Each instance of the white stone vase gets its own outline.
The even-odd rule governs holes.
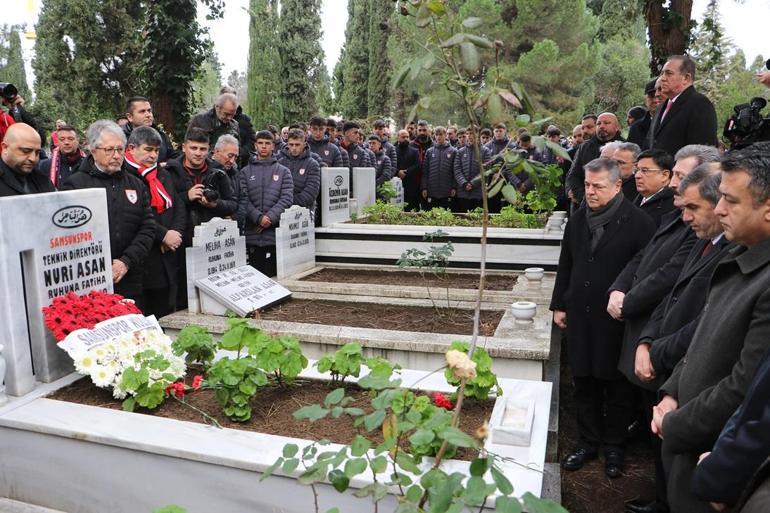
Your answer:
[[[536,313],[536,303],[528,301],[520,301],[512,304],[511,307],[516,324],[532,324]]]
[[[530,282],[541,282],[544,276],[544,269],[539,267],[532,267],[530,268],[526,268],[524,271],[525,278]]]

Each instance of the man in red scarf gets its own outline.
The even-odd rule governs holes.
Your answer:
[[[186,211],[184,201],[179,197],[170,174],[157,164],[162,141],[160,134],[151,126],[140,126],[133,129],[129,137],[123,166],[126,173],[134,173],[143,179],[150,193],[150,202],[156,226],[153,245],[145,262],[143,273],[145,300],[144,314],[153,315],[159,318],[175,311],[178,282],[177,256],[175,252],[181,247],[186,224]]]
[[[80,144],[77,132],[75,128],[67,125],[61,125],[54,134],[57,135],[57,145],[54,149],[51,158],[41,161],[39,165],[40,171],[47,175],[55,187],[59,188],[64,181],[75,172],[85,156],[83,152],[80,148]]]

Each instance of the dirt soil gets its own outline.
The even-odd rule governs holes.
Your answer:
[[[622,513],[624,509],[624,501],[636,498],[651,499],[655,496],[654,473],[654,461],[647,435],[643,434],[627,441],[624,477],[612,480],[605,476],[603,457],[589,462],[582,469],[573,472],[562,470],[562,505],[571,513]],[[572,377],[565,359],[567,352],[563,350],[560,390],[559,421],[559,450],[560,458],[564,458],[577,445],[578,435],[575,417],[574,392]]]
[[[475,273],[449,273],[435,274],[428,272],[421,274],[415,271],[390,271],[325,268],[301,279],[301,281],[367,284],[378,284],[435,287],[441,288],[478,289],[479,275]],[[496,291],[511,291],[517,280],[517,275],[513,274],[498,275],[486,275],[485,282],[485,290]]]
[[[327,439],[334,443],[349,444],[359,432],[348,415],[335,419],[331,417],[314,422],[295,420],[292,415],[300,407],[312,404],[322,404],[327,394],[337,387],[326,382],[314,380],[298,380],[286,387],[271,387],[260,390],[255,397],[252,404],[254,408],[252,418],[244,423],[233,422],[225,418],[212,390],[199,390],[185,395],[185,401],[215,418],[222,427],[314,440]],[[48,398],[57,400],[121,410],[121,401],[113,398],[111,392],[97,387],[86,377],[69,386],[59,390]],[[460,428],[472,436],[475,432],[491,415],[494,404],[493,400],[481,402],[471,398],[464,401],[460,424]],[[207,423],[204,417],[179,401],[169,398],[155,410],[138,409],[136,413],[199,423]],[[348,395],[356,399],[348,407],[360,407],[368,413],[372,411],[368,392],[353,384],[345,385]],[[476,456],[472,450],[460,449],[455,459],[471,460]],[[381,430],[376,430],[366,435],[375,445],[383,441]],[[192,379],[191,374],[187,380],[189,385]]]
[[[340,325],[364,328],[467,335],[472,335],[473,311],[462,309],[424,307],[302,299],[292,299],[255,315],[258,319],[330,325]],[[482,310],[480,320],[480,335],[485,336],[492,336],[503,315],[504,311],[488,311]],[[436,301],[438,307],[443,303]]]

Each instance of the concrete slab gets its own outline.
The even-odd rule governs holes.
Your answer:
[[[0,498],[0,513],[67,513],[60,510],[56,510],[17,501],[5,498]]]

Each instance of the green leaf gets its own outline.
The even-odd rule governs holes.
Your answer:
[[[323,480],[326,476],[325,466],[316,464],[312,466],[306,471],[297,478],[300,483],[307,485]]]
[[[429,0],[426,5],[429,10],[434,14],[440,16],[446,13],[447,11],[445,4],[443,0]]]
[[[349,477],[345,475],[342,471],[338,470],[334,470],[330,472],[328,478],[337,492],[341,493],[347,490],[350,481]]]
[[[464,19],[462,23],[463,26],[470,29],[474,29],[482,25],[483,24],[483,20],[481,18],[477,17],[469,17],[465,19]]]
[[[329,410],[323,408],[317,404],[305,406],[294,412],[293,416],[297,420],[306,420],[315,421],[321,419],[325,417],[329,414]]]
[[[410,62],[401,67],[397,73],[394,77],[392,83],[392,89],[398,89],[402,84],[410,70]]]
[[[531,119],[529,115],[527,114],[522,114],[516,117],[516,124],[521,127],[525,127],[530,123]]]
[[[490,122],[494,124],[499,123],[504,121],[504,110],[503,101],[499,95],[494,94],[489,97],[487,104],[487,114]]]
[[[136,402],[136,401],[133,397],[129,397],[124,400],[122,404],[122,408],[124,411],[133,412],[135,408]]]
[[[385,410],[377,410],[372,413],[366,416],[364,423],[366,431],[371,431],[377,428],[381,425],[384,420],[386,414]]]
[[[529,491],[521,497],[527,510],[530,513],[567,513],[567,510],[560,505],[551,500],[539,498],[533,495]]]
[[[367,452],[371,445],[370,441],[364,437],[360,435],[356,435],[351,444],[350,448],[352,456],[357,457],[361,457]]]
[[[283,451],[282,451],[284,459],[285,458],[293,458],[298,452],[298,446],[295,444],[288,444],[283,447]]]
[[[494,48],[494,43],[491,41],[483,37],[471,34],[467,34],[467,39],[477,47],[485,48],[489,49]]]
[[[173,505],[169,505],[171,506],[167,506],[154,510],[153,513],[187,513],[186,509],[179,506]]]
[[[287,474],[291,474],[299,465],[299,460],[296,458],[291,458],[286,460],[282,466],[282,471]]]
[[[371,468],[374,473],[380,473],[385,471],[387,467],[388,461],[384,456],[377,456],[371,460],[370,465]]]
[[[470,448],[477,446],[477,441],[469,435],[455,427],[450,426],[444,429],[440,434],[441,437],[448,442],[456,446]]]
[[[470,472],[471,476],[483,477],[483,476],[487,471],[491,463],[489,458],[475,458],[471,463],[470,468]]]
[[[335,507],[332,508],[326,511],[326,513],[339,513],[339,508]]]
[[[514,490],[512,485],[508,479],[496,466],[492,466],[490,470],[493,480],[497,487],[499,491],[502,495],[510,495]]]
[[[342,400],[345,395],[345,388],[338,388],[327,394],[327,395],[324,401],[324,406],[328,408],[333,405],[337,404]]]
[[[457,33],[445,41],[442,42],[440,46],[443,48],[447,48],[451,47],[456,46],[466,41],[466,33]]]
[[[367,460],[363,458],[358,458],[356,459],[348,460],[345,465],[344,473],[347,477],[351,478],[365,471],[367,467]]]
[[[518,198],[518,194],[515,188],[511,184],[507,184],[502,187],[501,191],[504,197],[509,203],[514,204],[516,203]]]
[[[476,74],[480,66],[480,57],[477,48],[473,43],[467,41],[460,44],[460,57],[464,70],[470,74]]]
[[[401,467],[404,470],[413,474],[419,475],[421,472],[420,468],[417,465],[413,457],[403,452],[399,451],[396,459],[397,465]]]
[[[494,185],[489,189],[488,193],[488,197],[493,198],[491,197],[495,197],[506,183],[507,182],[503,179],[498,179],[498,181],[494,183]]]
[[[480,505],[486,496],[486,484],[483,478],[477,476],[473,476],[466,482],[466,488],[463,495],[470,504],[474,505]]]
[[[423,493],[423,489],[418,485],[414,485],[409,487],[407,491],[406,496],[407,500],[413,503],[417,503],[421,498]]]
[[[266,469],[260,478],[260,481],[264,481],[266,479],[278,468],[284,464],[284,458],[279,457],[275,462]]]
[[[519,500],[513,497],[499,496],[495,502],[495,513],[522,513],[522,508]]]
[[[416,445],[427,445],[435,439],[435,434],[433,431],[425,429],[418,429],[414,434],[410,436],[409,440],[411,444]]]

